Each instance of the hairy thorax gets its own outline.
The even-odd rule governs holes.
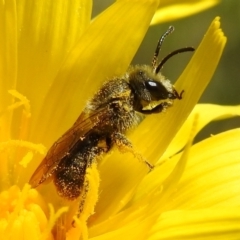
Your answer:
[[[133,94],[128,82],[126,80],[117,78],[109,81],[104,84],[102,88],[98,91],[87,105],[84,112],[91,115],[95,112],[101,112],[101,114],[98,114],[98,119],[95,119],[95,126],[104,129],[110,129],[114,131],[123,133],[134,126],[138,125],[140,121],[141,117],[133,108]]]

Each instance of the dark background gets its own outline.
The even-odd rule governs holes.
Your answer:
[[[160,58],[167,55],[170,52],[176,49],[188,46],[197,47],[201,41],[210,24],[216,16],[220,16],[221,20],[221,27],[224,33],[227,37],[227,44],[224,50],[221,60],[211,81],[200,100],[201,103],[213,103],[225,105],[235,105],[240,104],[240,19],[240,1],[234,0],[222,0],[220,4],[203,12],[178,20],[150,27],[132,63],[135,64],[150,64],[158,39],[167,28],[172,24],[175,28],[174,33],[169,36],[165,42],[162,49]],[[185,53],[172,58],[165,66],[162,72],[166,77],[174,82],[183,70],[193,53]],[[202,139],[214,134],[236,127],[240,127],[240,116],[229,120],[220,121],[211,123],[202,130],[198,135],[196,140]],[[93,0],[93,17],[114,2],[113,0]]]

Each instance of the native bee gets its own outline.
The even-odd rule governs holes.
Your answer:
[[[87,104],[85,108],[71,128],[53,144],[47,154],[30,179],[31,186],[35,188],[46,181],[52,180],[56,187],[58,194],[62,197],[69,200],[74,200],[78,198],[83,191],[87,192],[85,181],[86,169],[100,156],[105,153],[109,152],[114,144],[120,150],[129,151],[146,164],[150,170],[154,167],[138,153],[134,149],[131,142],[125,137],[126,132],[134,126],[138,125],[141,120],[143,115],[160,113],[172,105],[174,99],[182,99],[183,90],[179,94],[170,81],[160,74],[160,70],[168,59],[181,52],[194,51],[194,48],[190,47],[182,48],[174,51],[168,55],[158,64],[158,55],[164,39],[175,29],[171,26],[161,37],[158,42],[152,62],[152,66],[147,65],[131,66],[124,76],[115,77],[105,83]],[[84,198],[80,204],[80,212],[84,203]]]

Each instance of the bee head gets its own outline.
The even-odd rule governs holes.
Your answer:
[[[144,113],[155,113],[160,112],[171,105],[173,99],[182,99],[182,95],[184,91],[180,91],[180,95],[169,80],[165,79],[165,77],[161,75],[160,71],[167,60],[178,53],[190,51],[194,51],[194,48],[188,47],[176,50],[171,53],[164,58],[162,60],[159,64],[158,61],[158,55],[164,40],[168,35],[174,31],[174,29],[171,25],[168,30],[162,35],[158,42],[154,55],[152,62],[152,66],[145,65],[132,67],[129,71],[129,83],[133,93],[134,97],[134,110]]]
[[[168,101],[168,105],[171,105],[172,100],[177,99],[182,99],[182,95],[183,91],[179,94],[169,80],[165,79],[165,77],[160,74],[156,74],[152,72],[152,67],[145,65],[141,66],[137,66],[133,67],[129,72],[129,83],[131,87],[133,95],[134,103],[133,105],[135,110],[140,112],[147,113],[151,110],[146,111],[145,109],[151,109],[158,105]]]
[[[169,80],[165,79],[165,77],[160,74],[156,74],[152,73],[152,69],[150,66],[145,65],[141,66],[137,66],[133,67],[134,69],[130,70],[129,77],[129,82],[133,90],[134,94],[138,95],[138,99],[148,102],[163,100],[170,99],[181,99],[182,97],[182,93],[180,94],[176,91],[174,87]]]

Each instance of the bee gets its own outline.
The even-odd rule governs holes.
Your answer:
[[[174,29],[171,25],[166,32],[160,38],[157,45],[152,62],[152,66],[148,65],[138,65],[130,67],[124,76],[120,77],[115,77],[105,83],[96,93],[91,100],[87,103],[85,108],[71,128],[61,137],[54,143],[43,160],[33,174],[30,180],[31,187],[35,188],[45,182],[52,181],[56,187],[58,194],[65,199],[72,200],[78,199],[80,195],[86,196],[88,189],[86,181],[86,169],[90,167],[97,158],[110,151],[114,145],[122,152],[130,151],[132,154],[146,164],[149,170],[153,170],[153,165],[143,158],[141,154],[136,152],[132,144],[125,135],[128,130],[139,124],[144,115],[160,113],[172,105],[174,99],[181,100],[184,91],[178,92],[167,78],[161,75],[160,71],[168,59],[177,54],[195,50],[191,47],[182,48],[174,51],[168,55],[158,64],[158,55],[164,40]],[[84,197],[80,202],[79,213],[83,209],[84,201]]]

